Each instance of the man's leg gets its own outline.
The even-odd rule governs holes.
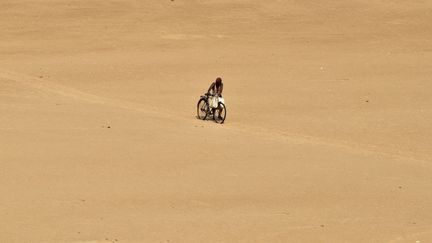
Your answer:
[[[218,118],[221,119],[222,119],[221,113],[222,111],[222,107],[220,106],[217,108],[218,112]]]

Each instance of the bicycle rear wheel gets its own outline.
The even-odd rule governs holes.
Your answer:
[[[198,101],[197,108],[197,115],[198,119],[200,119],[205,120],[208,114],[209,107],[207,102],[206,99],[202,98]]]
[[[215,122],[219,123],[220,124],[224,123],[224,122],[226,118],[226,114],[227,114],[225,105],[223,103],[219,103],[219,109],[216,109],[214,113],[214,118]]]

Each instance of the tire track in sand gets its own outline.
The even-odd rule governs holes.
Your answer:
[[[43,81],[35,77],[29,75],[6,70],[0,68],[0,78],[15,82],[30,87],[34,88],[42,92],[46,92],[77,100],[100,105],[106,105],[111,107],[135,111],[145,113],[154,117],[175,120],[181,120],[190,123],[191,117],[187,116],[181,116],[170,111],[144,105],[144,104],[109,98],[99,96],[85,92],[69,87],[44,80]],[[350,141],[340,140],[336,140],[329,138],[314,136],[268,128],[244,124],[231,124],[229,125],[222,125],[223,128],[235,132],[245,133],[253,135],[263,139],[274,140],[284,142],[313,144],[337,147],[354,151],[405,159],[414,160],[424,163],[430,164],[429,158],[424,158],[424,156],[420,156],[403,151],[385,151],[382,147],[357,143]],[[221,127],[218,123],[216,126]],[[195,124],[200,121],[197,120]]]
[[[140,112],[144,112],[153,116],[163,118],[169,118],[173,116],[165,112],[161,112],[160,109],[147,106],[142,104],[115,99],[107,98],[99,96],[85,92],[69,87],[44,80],[43,81],[30,75],[8,71],[0,69],[0,77],[6,80],[11,81],[36,89],[41,92],[50,93],[58,95],[80,101],[96,104],[105,105],[113,107],[136,111]]]

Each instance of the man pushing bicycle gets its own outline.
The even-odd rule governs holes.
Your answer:
[[[208,117],[212,117],[214,121],[220,124],[224,123],[226,116],[226,108],[224,100],[222,97],[223,87],[222,79],[218,77],[210,86],[206,94],[201,96],[197,104],[197,118],[204,120]]]
[[[210,97],[209,98],[209,102],[211,105],[213,114],[215,114],[215,110],[217,109],[218,111],[218,118],[222,119],[221,118],[221,108],[222,107],[218,106],[220,98],[222,98],[223,86],[222,80],[219,76],[210,86],[207,92]]]

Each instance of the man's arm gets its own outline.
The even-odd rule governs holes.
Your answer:
[[[211,93],[210,92],[213,88],[215,84],[216,83],[212,83],[209,88],[207,92],[207,93]]]
[[[219,91],[219,95],[222,96],[223,88],[223,83],[221,83],[220,90]]]

